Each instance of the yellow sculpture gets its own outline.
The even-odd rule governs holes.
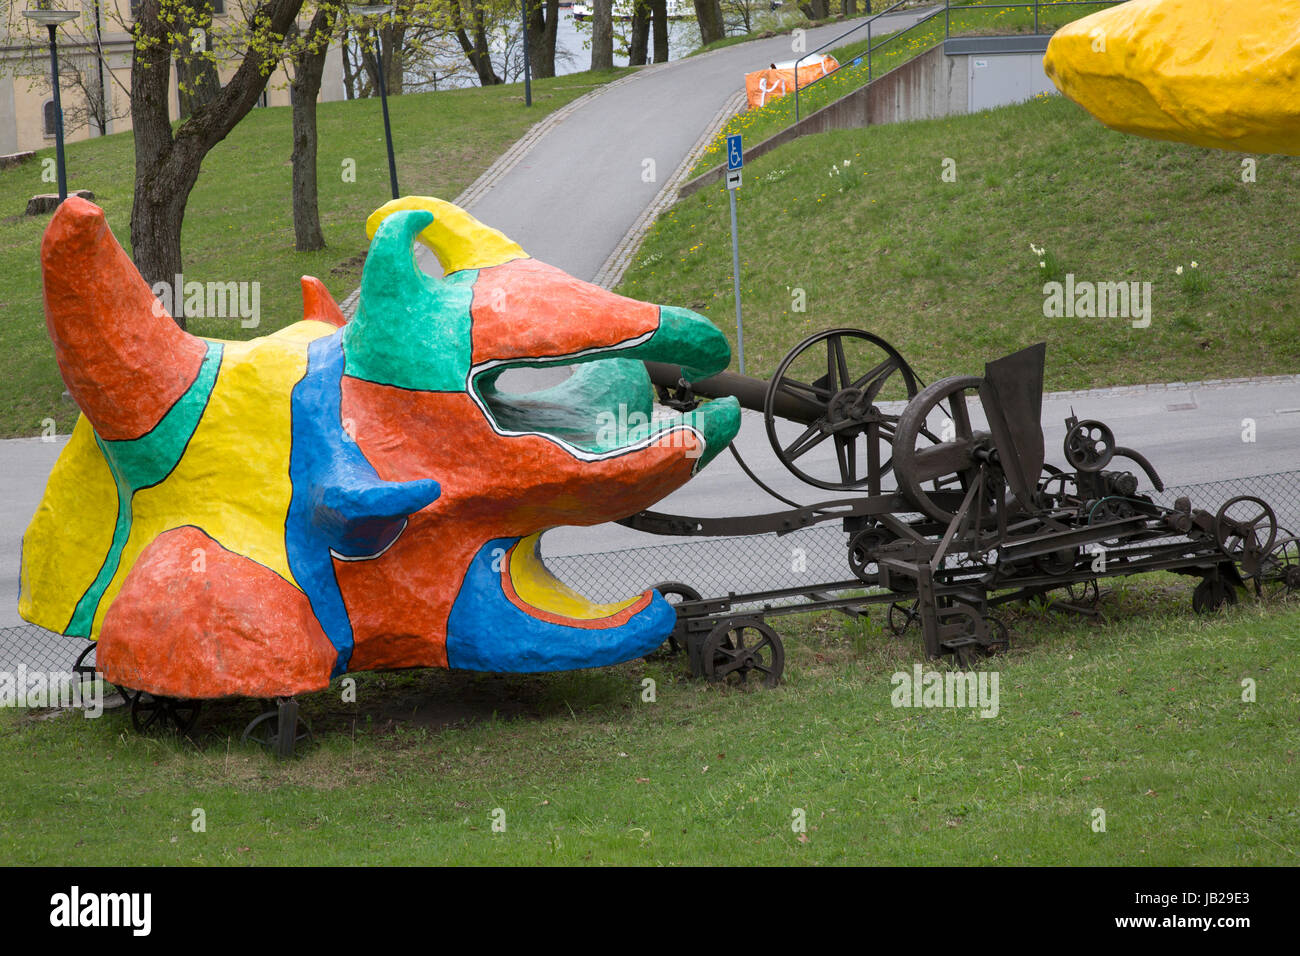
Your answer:
[[[1300,0],[1132,0],[1078,20],[1056,32],[1043,59],[1046,73],[1064,94],[1105,124],[1122,132],[1243,152],[1300,154]]]

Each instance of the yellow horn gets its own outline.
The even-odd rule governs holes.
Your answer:
[[[491,267],[528,256],[521,247],[498,230],[486,226],[458,206],[433,197],[407,196],[386,203],[369,216],[366,223],[367,236],[372,239],[382,221],[393,213],[404,210],[423,210],[434,214],[434,221],[419,233],[418,239],[435,253],[445,273]]]

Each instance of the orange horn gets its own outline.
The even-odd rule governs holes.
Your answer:
[[[72,397],[104,440],[129,440],[150,431],[196,379],[207,349],[203,341],[178,328],[108,228],[102,209],[85,200],[71,196],[56,210],[44,235],[41,251],[46,321],[62,377]]]

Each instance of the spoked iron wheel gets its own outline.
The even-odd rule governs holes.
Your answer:
[[[898,637],[902,637],[913,628],[920,626],[919,601],[897,601],[890,604],[887,614],[887,624],[893,634]]]
[[[1258,571],[1261,560],[1272,551],[1278,535],[1278,523],[1273,509],[1261,499],[1253,496],[1237,496],[1224,503],[1216,514],[1215,525],[1216,541],[1225,555],[1242,564],[1246,576],[1252,576]]]
[[[312,743],[315,739],[307,722],[298,716],[298,703],[291,699],[277,701],[274,708],[263,713],[250,722],[244,731],[240,741],[256,743],[271,753],[283,757],[293,756],[299,745]]]
[[[711,631],[701,649],[702,676],[711,681],[745,684],[751,673],[767,687],[775,687],[780,681],[784,667],[784,648],[779,635],[765,623],[754,618],[722,622]]]
[[[956,514],[961,498],[978,476],[992,448],[990,432],[973,430],[967,401],[977,397],[983,379],[976,376],[953,376],[934,383],[923,390],[909,403],[900,417],[893,444],[894,464],[899,490],[928,517],[947,525]],[[986,488],[984,510],[987,515],[992,496]]]
[[[131,720],[136,731],[142,734],[154,731],[172,731],[181,735],[187,734],[196,723],[202,707],[201,701],[154,695],[146,692],[129,692],[135,695],[131,699]],[[129,693],[123,688],[124,696]]]
[[[676,606],[687,601],[701,601],[701,595],[699,591],[684,583],[673,581],[656,583],[651,586],[651,590],[658,591],[670,605]],[[666,641],[670,654],[677,654],[682,648],[675,635],[670,633]]]
[[[806,483],[825,489],[845,490],[871,486],[892,468],[892,456],[882,446],[892,443],[899,416],[882,413],[877,403],[908,400],[917,393],[917,378],[902,356],[885,340],[860,330],[841,328],[816,333],[794,347],[780,363],[766,391],[764,406],[765,425],[774,452],[787,469]],[[834,461],[814,465],[807,454],[830,440]],[[797,433],[793,427],[778,435],[778,422],[788,418],[804,427]],[[798,408],[798,418],[777,412],[780,403]]]
[[[1288,536],[1277,541],[1261,563],[1257,581],[1271,593],[1287,597],[1300,596],[1300,537]]]

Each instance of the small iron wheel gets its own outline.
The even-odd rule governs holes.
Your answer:
[[[1278,593],[1287,596],[1300,593],[1300,537],[1288,536],[1278,540],[1262,562],[1257,580],[1264,585],[1279,586]]]
[[[1075,421],[1070,427],[1065,438],[1063,450],[1067,462],[1078,471],[1092,473],[1100,471],[1108,465],[1115,454],[1116,442],[1112,430],[1102,422],[1095,420]]]
[[[154,695],[147,692],[135,692],[130,700],[132,724],[137,732],[143,734],[153,731],[171,731],[183,735],[187,734],[196,723],[202,707],[201,701]],[[123,689],[124,696],[129,692]]]
[[[875,558],[875,553],[879,548],[890,540],[891,536],[882,530],[875,528],[867,528],[856,533],[850,538],[848,549],[849,566],[853,574],[864,583],[875,585],[878,581],[878,568]]]
[[[673,581],[667,581],[652,585],[651,590],[658,591],[667,602],[675,607],[684,602],[701,600],[701,595],[699,591],[684,583]],[[677,654],[682,648],[675,635],[670,633],[666,641],[670,654]]]
[[[784,647],[779,635],[767,624],[757,619],[741,619],[719,623],[708,635],[701,650],[702,673],[706,679],[716,682],[746,683],[751,672],[761,679],[765,687],[775,687],[780,681],[784,667]]]
[[[97,647],[96,642],[90,642],[77,656],[71,669],[73,673],[85,678],[93,678],[97,675],[95,661],[87,662],[87,658],[94,654]]]
[[[919,601],[902,602],[896,601],[890,604],[887,614],[887,623],[892,633],[898,637],[903,637],[911,628],[919,626],[920,619],[919,607]]]
[[[300,716],[295,719],[293,742],[284,749],[281,745],[289,742],[281,740],[281,729],[280,710],[278,705],[273,705],[273,709],[267,711],[252,720],[246,727],[241,737],[241,742],[252,742],[258,744],[271,753],[288,755],[296,752],[298,744],[310,744],[315,740],[308,723]]]
[[[1236,588],[1219,576],[1204,577],[1193,590],[1192,601],[1194,611],[1199,614],[1207,614],[1217,611],[1225,605],[1232,606],[1238,603]]]

